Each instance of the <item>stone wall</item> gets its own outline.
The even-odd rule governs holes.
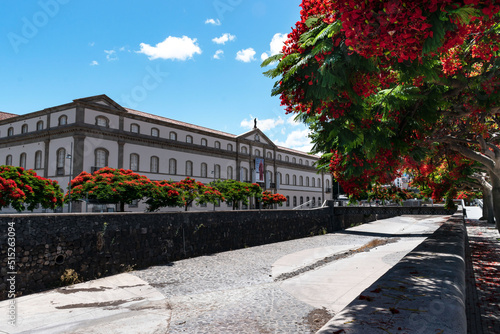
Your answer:
[[[310,210],[263,210],[212,212],[143,213],[67,214],[34,214],[0,215],[0,255],[1,263],[0,300],[6,299],[13,281],[6,280],[14,276],[16,295],[23,295],[56,287],[62,284],[61,276],[68,269],[74,270],[83,281],[115,274],[129,270],[143,268],[154,265],[166,265],[175,260],[305,237],[343,229],[353,224],[374,221],[377,217],[377,210],[361,212],[355,208],[337,208],[331,202],[329,207]],[[399,210],[381,211],[377,219],[386,218],[409,213]],[[15,267],[9,268],[12,252],[12,241],[15,241]],[[445,214],[437,210],[435,214]]]

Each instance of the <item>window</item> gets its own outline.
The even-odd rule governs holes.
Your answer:
[[[137,200],[132,200],[130,204],[127,206],[130,208],[137,208],[138,206],[138,200],[136,199]]]
[[[176,159],[172,158],[169,161],[169,174],[174,175],[178,174],[177,173],[177,163]]]
[[[153,156],[151,157],[150,166],[150,171],[153,173],[158,173],[159,171],[159,158],[157,156]]]
[[[186,143],[193,143],[193,137],[189,135],[187,136],[186,137]]]
[[[303,176],[300,176],[299,179],[299,185],[302,186],[303,186]]]
[[[25,168],[26,168],[26,153],[21,153],[20,158],[20,167]]]
[[[14,134],[14,129],[15,128],[11,127],[9,128],[8,129],[7,136],[13,136]]]
[[[306,203],[309,203],[310,199],[307,195],[306,199]],[[310,206],[310,204],[307,205]]]
[[[172,131],[172,132],[169,133],[169,139],[172,140],[176,141],[177,139],[177,133]]]
[[[304,200],[302,195],[300,198],[300,205],[304,204]]]
[[[63,116],[60,116],[58,120],[58,124],[59,126],[66,125],[67,123],[67,116],[65,115],[61,115]]]
[[[282,155],[280,154],[278,154],[278,160],[281,161],[282,159]]]
[[[249,181],[248,180],[248,169],[243,167],[241,170],[242,175],[241,176],[243,182]]]
[[[216,179],[220,179],[221,169],[220,165],[216,164],[215,166],[214,164],[214,178]]]
[[[327,179],[325,183],[325,187],[328,188],[330,188],[330,183],[328,179]]]
[[[268,159],[272,159],[272,153],[271,152],[267,152],[267,157]]]
[[[27,124],[23,124],[21,128],[21,133],[24,134],[28,132],[28,126]]]
[[[255,141],[259,142],[260,140],[260,136],[257,134],[256,133],[254,137]]]
[[[37,124],[36,129],[37,127],[37,131],[39,131],[43,130],[43,121],[38,121]]]
[[[260,157],[260,153],[261,155],[260,150],[256,149],[255,152],[255,156]]]
[[[100,169],[100,168],[105,167],[108,165],[108,151],[104,149],[100,148],[99,148],[95,150],[95,162],[94,166]]]
[[[207,165],[206,163],[202,163],[201,166],[201,177],[205,177],[206,179],[207,175]]]
[[[299,164],[303,165],[301,164],[303,164],[303,160],[301,159],[299,159]]]
[[[297,179],[296,175],[293,175],[293,185],[296,186],[297,184]]]
[[[37,151],[35,154],[35,162],[34,169],[42,169],[42,151]]]
[[[296,157],[292,158],[292,163],[296,163],[296,158],[294,158]]]
[[[201,140],[201,145],[203,146],[207,146],[208,144],[207,139],[203,138]]]
[[[315,207],[316,205],[315,199],[313,196],[312,201],[312,206]]]
[[[151,131],[151,136],[155,137],[159,137],[159,129],[155,128],[152,128]]]
[[[130,125],[130,132],[135,133],[140,133],[140,128],[138,124],[134,123]]]
[[[102,116],[97,116],[96,119],[96,125],[98,126],[105,127],[109,127],[109,121],[106,117]]]
[[[317,186],[320,187],[321,187],[321,179],[319,178],[317,178]]]
[[[289,174],[286,174],[285,177],[285,183],[283,184],[289,185],[290,183],[290,178]]]
[[[214,144],[214,146],[216,149],[220,149],[221,147],[221,143],[218,141],[217,140]]]
[[[12,155],[7,155],[6,158],[6,165],[12,166]]]
[[[289,157],[287,156],[285,156],[285,162],[289,162]]]
[[[63,148],[61,148],[56,151],[57,165],[56,163],[57,168],[56,175],[63,175],[65,174],[64,170],[65,164],[66,154],[66,150]]]
[[[309,162],[307,159],[305,162],[306,167],[307,166],[309,166]]]
[[[313,176],[312,181],[312,187],[315,187],[315,179]]]
[[[241,149],[241,153],[244,154],[248,154],[248,150],[246,146],[242,146]]]
[[[286,196],[286,206],[289,207],[290,205],[290,197],[288,196]]]
[[[227,150],[232,152],[233,150],[233,145],[232,144],[228,144],[227,146]]]
[[[279,172],[277,174],[276,182],[277,186],[278,184],[282,184],[283,181],[282,174],[283,173]]]
[[[193,162],[191,161],[186,161],[186,176],[193,176]]]
[[[138,171],[139,169],[139,155],[134,153],[133,152],[130,156],[130,170],[134,171]]]
[[[233,168],[232,166],[228,166],[227,169],[227,179],[233,179]]]
[[[318,206],[322,205],[321,200],[320,196],[319,198],[318,196]]]
[[[306,186],[309,187],[310,185],[310,181],[309,177],[306,177]]]
[[[297,198],[295,195],[293,198],[293,206],[296,207],[297,205]]]

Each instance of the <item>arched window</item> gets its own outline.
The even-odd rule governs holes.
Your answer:
[[[297,184],[297,179],[296,175],[293,175],[293,185],[296,186]]]
[[[14,134],[14,129],[13,127],[9,127],[7,132],[7,136],[13,136]]]
[[[172,158],[169,161],[169,174],[174,175],[178,174],[177,173],[177,163],[176,159]]]
[[[316,187],[315,183],[315,179],[313,176],[312,178],[312,187]]]
[[[296,163],[296,159],[294,156],[292,159],[292,163]]]
[[[303,164],[303,160],[301,159],[299,159],[299,164],[303,165],[301,164]]]
[[[232,166],[228,166],[227,169],[227,179],[228,179],[232,180],[233,178],[233,168]]]
[[[169,133],[169,139],[172,140],[176,141],[177,139],[177,133],[172,131]]]
[[[232,152],[233,150],[233,145],[231,144],[227,144],[227,150]]]
[[[63,175],[65,174],[64,167],[65,167],[66,151],[64,148],[59,148],[56,153],[56,164],[57,168],[56,175]]]
[[[281,161],[282,159],[282,155],[280,154],[278,154],[278,160]]]
[[[202,177],[206,178],[207,176],[207,165],[206,163],[202,163],[201,166],[201,177]]]
[[[201,145],[204,146],[208,146],[208,144],[207,139],[203,138],[201,140]]]
[[[326,188],[330,188],[330,181],[327,179],[325,182],[325,186]]]
[[[12,155],[7,155],[6,158],[6,165],[11,166],[12,166]]]
[[[155,137],[159,137],[159,134],[160,132],[158,128],[152,128],[151,131],[151,136]]]
[[[98,126],[105,127],[109,127],[109,122],[108,118],[107,118],[103,116],[97,116],[96,119],[96,125]]]
[[[297,198],[295,195],[293,198],[293,206],[296,207],[297,205]]]
[[[307,204],[310,200],[309,196],[307,196],[306,198],[306,202]],[[307,205],[310,206],[310,204]]]
[[[130,125],[130,132],[135,133],[140,133],[140,128],[138,124],[134,123]]]
[[[267,154],[266,154],[268,159],[272,159],[272,152],[267,152]]]
[[[283,180],[282,177],[282,173],[280,172],[277,173],[276,184],[279,185],[277,184],[282,184]]]
[[[309,162],[307,159],[305,162],[306,167],[307,166],[309,166]]]
[[[288,185],[290,184],[290,178],[289,174],[286,174],[285,177],[285,184]]]
[[[37,131],[39,131],[43,130],[44,124],[43,126],[43,121],[38,121],[37,124]]]
[[[309,177],[306,177],[306,186],[309,187],[310,185],[310,181]]]
[[[289,207],[290,205],[290,196],[286,196],[286,206]]]
[[[285,156],[285,162],[289,162],[289,157],[287,156]]]
[[[248,176],[248,169],[244,167],[241,170],[242,173],[241,177],[243,182],[249,181]]]
[[[193,176],[193,162],[191,161],[186,161],[186,176]]]
[[[321,198],[322,197],[318,197],[318,206],[322,205]]]
[[[20,158],[20,167],[25,168],[26,168],[26,153],[21,153]]]
[[[216,179],[220,179],[221,175],[220,176],[221,172],[221,168],[220,165],[216,164],[215,166],[214,164],[214,178]]]
[[[138,171],[139,169],[139,155],[137,154],[134,153],[130,154],[130,170],[134,171]]]
[[[255,156],[260,157],[261,153],[260,150],[256,149],[255,152]]]
[[[42,151],[38,150],[40,151],[36,151],[35,156],[35,162],[34,169],[39,170],[37,169],[42,169]]]
[[[94,166],[99,169],[103,167],[109,166],[108,165],[108,151],[102,148],[99,148],[95,150],[95,162]]]
[[[312,199],[312,207],[315,207],[316,206],[316,202],[314,196]]]
[[[319,178],[317,178],[317,187],[321,187],[321,179]]]
[[[58,120],[58,124],[59,126],[66,125],[67,123],[67,116],[65,115],[61,115],[63,116],[60,116]]]
[[[300,176],[299,179],[299,185],[302,186],[303,186],[303,176]]]
[[[304,204],[304,200],[302,195],[300,198],[300,205]]]
[[[218,141],[217,140],[214,144],[214,146],[216,149],[220,149],[221,147],[221,143]]]
[[[246,146],[242,146],[241,149],[241,153],[244,154],[248,154],[248,150]]]
[[[28,126],[27,124],[23,124],[21,128],[21,133],[24,134],[28,132]]]
[[[186,137],[186,143],[191,143],[189,144],[193,143],[193,137],[189,135],[187,136]]]
[[[150,171],[153,173],[158,173],[159,171],[159,158],[157,156],[153,156],[151,157],[150,166]]]

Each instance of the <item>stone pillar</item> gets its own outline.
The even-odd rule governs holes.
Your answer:
[[[123,167],[124,163],[124,147],[125,143],[121,141],[119,141],[118,144],[118,168],[125,168]],[[122,121],[121,124],[122,125],[123,125]]]

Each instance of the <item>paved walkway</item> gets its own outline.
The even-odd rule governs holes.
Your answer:
[[[167,266],[160,266],[106,278],[17,299],[17,327],[2,326],[1,330],[7,333],[233,333],[314,333],[338,311],[381,276],[415,246],[436,230],[446,218],[441,216],[404,216],[362,225],[342,232],[255,247],[179,261]],[[0,323],[5,325],[8,312],[8,301],[0,302]]]

